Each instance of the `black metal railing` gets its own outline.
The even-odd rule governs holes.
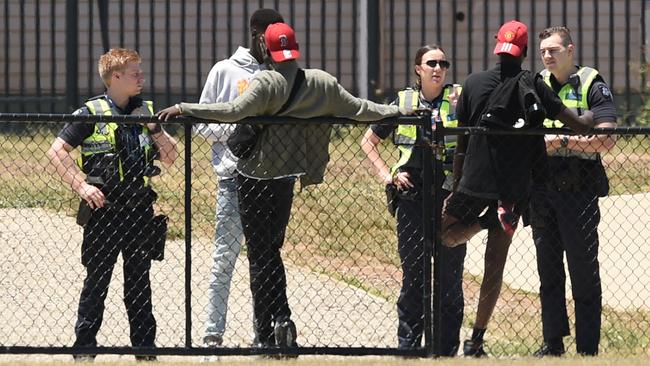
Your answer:
[[[468,74],[491,67],[495,60],[492,54],[494,35],[503,21],[517,17],[528,25],[530,37],[526,67],[538,72],[542,67],[536,51],[538,46],[537,33],[549,25],[566,25],[572,30],[577,48],[577,63],[597,68],[615,94],[620,116],[626,124],[635,124],[646,92],[646,22],[647,0],[626,0],[619,3],[612,0],[529,0],[412,2],[404,0],[368,1],[364,8],[359,1],[345,2],[340,0],[218,1],[182,1],[137,0],[132,2],[42,0],[30,2],[5,0],[0,9],[0,26],[4,36],[0,40],[0,89],[0,112],[21,112],[70,113],[81,101],[101,92],[102,84],[96,72],[96,62],[101,53],[111,47],[125,47],[137,49],[143,57],[143,67],[148,81],[144,93],[146,98],[169,104],[177,100],[197,100],[207,73],[216,61],[229,57],[238,45],[249,46],[248,18],[259,6],[278,9],[296,30],[302,53],[300,65],[324,69],[336,76],[343,86],[354,94],[375,100],[392,101],[397,90],[414,82],[413,57],[416,49],[426,43],[437,42],[444,48],[452,64],[448,80],[460,84]]]

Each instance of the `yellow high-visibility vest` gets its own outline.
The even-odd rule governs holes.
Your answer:
[[[576,74],[579,80],[579,85],[571,85],[571,83],[565,83],[557,94],[567,108],[579,115],[583,114],[583,111],[590,109],[587,101],[589,90],[593,82],[599,74],[598,70],[588,67],[580,67]],[[548,155],[553,156],[576,156],[584,159],[595,160],[599,157],[599,153],[594,153],[571,150],[566,148],[559,148]],[[560,128],[564,126],[562,122],[558,120],[545,119],[544,124],[545,128]],[[551,73],[546,69],[540,72],[546,84],[551,88]]]
[[[398,169],[407,163],[411,158],[415,142],[417,141],[417,137],[418,126],[414,125],[399,125],[395,134],[395,142],[398,146],[400,153],[400,158],[396,164],[391,168],[391,172],[394,176]],[[446,85],[443,90],[443,96],[439,111],[444,127],[454,128],[458,126],[455,108],[449,100],[449,95],[453,90],[453,85]],[[398,106],[408,111],[417,109],[420,105],[419,91],[408,88],[398,93]],[[446,135],[444,138],[444,146],[443,161],[452,159],[457,145],[457,135]],[[452,170],[446,169],[445,174],[450,175]]]
[[[88,161],[92,158],[101,157],[107,153],[117,153],[115,132],[118,127],[117,123],[112,122],[95,123],[94,132],[83,141],[81,145],[81,154],[77,161],[77,163],[85,174],[89,173]],[[103,98],[88,100],[85,105],[92,115],[101,115],[108,116],[113,115],[113,111],[108,101]],[[138,138],[145,157],[145,164],[148,164],[153,158],[153,153],[154,143],[147,126],[142,126],[142,130]],[[143,108],[139,108],[138,112],[131,114],[136,115],[154,116],[153,101],[143,101]],[[122,162],[118,155],[117,163],[120,181],[124,180],[124,172]],[[149,177],[143,177],[145,186],[149,184]]]

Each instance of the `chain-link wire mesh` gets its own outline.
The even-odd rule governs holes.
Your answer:
[[[335,125],[330,130],[329,159],[322,183],[301,188],[298,183],[281,187],[293,200],[281,252],[286,274],[287,298],[300,347],[364,348],[377,350],[397,347],[398,314],[396,306],[402,285],[402,268],[398,251],[396,220],[387,212],[384,188],[359,145],[367,125]],[[217,180],[213,167],[211,143],[198,136],[186,136],[183,128],[171,128],[178,143],[179,158],[151,181],[158,198],[154,205],[155,213],[169,216],[165,260],[152,262],[150,271],[153,311],[156,321],[156,347],[205,349],[207,335],[221,333],[219,313],[213,309],[211,321],[209,304],[216,308],[225,304],[225,283],[214,274],[232,268],[222,347],[239,349],[252,346],[254,336],[252,300],[247,246],[243,244],[243,233],[226,217],[235,210],[231,201],[242,198],[236,187],[246,185],[245,180]],[[74,222],[80,198],[57,177],[46,154],[62,125],[58,123],[12,123],[26,125],[21,134],[0,135],[0,188],[0,239],[2,243],[2,292],[0,296],[0,338],[4,347],[63,347],[74,345],[78,306],[86,271],[81,262],[82,228]],[[649,260],[644,244],[647,238],[644,222],[647,200],[647,130],[621,132],[614,148],[601,156],[609,180],[610,195],[598,199],[601,218],[598,227],[603,310],[600,354],[639,354],[647,349],[649,291],[646,287]],[[486,351],[494,356],[531,354],[543,341],[536,249],[531,230],[520,223],[509,249],[501,292],[486,334]],[[132,345],[124,302],[124,256],[120,255],[113,269],[97,344],[106,347],[127,347]],[[465,313],[460,341],[468,337],[475,320],[480,286],[484,273],[486,235],[484,230],[468,242],[462,281]],[[564,339],[569,353],[575,353],[575,301],[570,290],[586,282],[580,280],[566,285],[568,320],[572,336]],[[400,156],[389,138],[378,145],[381,156],[391,167]],[[262,235],[277,241],[283,218],[279,216],[265,218],[276,226],[257,226]],[[260,190],[249,202],[252,206],[269,200],[269,182],[263,186],[255,185],[247,191]],[[218,252],[214,242],[220,237],[231,246],[226,254]],[[191,164],[191,191],[185,192],[186,164]],[[186,222],[186,193],[191,204],[191,222]],[[191,249],[186,253],[187,228],[191,227]],[[565,198],[563,205],[575,209],[578,205]],[[117,231],[121,240],[128,236],[129,229]],[[215,222],[223,222],[223,229],[215,228]],[[191,141],[191,151],[186,151],[186,141]],[[442,262],[450,256],[440,253]],[[449,316],[442,307],[442,317]]]
[[[386,211],[383,186],[377,183],[359,147],[362,127],[337,126],[333,128],[331,156],[323,184],[302,188],[297,184],[289,190],[294,197],[282,252],[286,271],[288,300],[298,332],[298,344],[305,347],[396,347],[395,301],[400,284],[400,271],[395,242],[394,223]],[[165,260],[152,262],[150,270],[153,310],[157,325],[155,345],[159,347],[205,347],[208,334],[223,331],[223,347],[250,347],[254,340],[253,313],[246,245],[238,252],[237,247],[244,242],[242,232],[227,216],[237,212],[227,197],[237,203],[237,182],[226,179],[218,180],[213,169],[211,143],[199,136],[191,136],[191,254],[191,268],[186,269],[184,188],[185,184],[185,136],[182,128],[175,128],[179,157],[171,167],[162,167],[162,173],[150,179],[158,197],[154,207],[155,213],[169,216]],[[56,175],[46,154],[62,124],[28,124],[23,134],[4,134],[0,143],[2,154],[2,239],[4,243],[2,313],[4,319],[0,333],[5,346],[61,347],[74,345],[79,298],[86,272],[81,262],[83,229],[75,223],[80,198]],[[123,298],[129,291],[124,289],[124,256],[122,252],[112,271],[105,269],[110,278],[101,328],[97,336],[97,344],[104,347],[130,347],[129,324]],[[126,239],[131,230],[145,224],[132,221],[132,227],[120,227],[115,231],[98,230],[105,241]],[[225,282],[215,275],[232,267],[229,297],[224,299]],[[227,302],[227,318],[224,329],[218,331],[219,315],[218,308]],[[191,320],[191,344],[185,344],[186,314]],[[214,246],[217,238],[228,243],[230,252],[222,253]],[[130,210],[119,208],[114,219],[129,221]],[[215,232],[215,211],[217,203],[221,211],[216,218],[225,226]],[[263,190],[251,202],[257,206],[268,192]],[[188,274],[191,278],[190,297],[186,297],[185,280]],[[89,251],[95,259],[107,259],[106,253]],[[186,302],[191,301],[191,313],[185,314]],[[264,231],[275,227],[261,226]]]
[[[601,149],[608,136],[596,137],[590,148],[581,148],[571,143],[565,148],[561,136],[546,135],[549,157],[533,158],[528,170],[515,168],[527,155],[512,149],[504,155],[495,154],[486,159],[489,168],[480,176],[488,182],[491,178],[490,172],[499,172],[496,178],[504,188],[514,180],[532,180],[530,199],[509,207],[508,201],[480,200],[471,195],[462,199],[462,193],[456,200],[466,211],[478,212],[479,224],[466,232],[481,231],[468,242],[465,270],[465,325],[470,329],[474,326],[484,328],[488,319],[484,348],[488,354],[496,356],[531,355],[541,347],[543,341],[564,336],[564,343],[567,353],[633,354],[643,353],[648,344],[648,297],[646,272],[650,261],[645,245],[648,235],[644,223],[647,201],[646,155],[648,146],[646,129],[622,129],[612,149]],[[508,224],[508,208],[513,209],[518,225],[510,245],[496,235],[490,240],[488,230],[496,225],[495,233]],[[503,285],[490,319],[489,297],[498,293],[499,269],[504,260]],[[534,151],[542,136],[522,136],[527,150]],[[512,137],[483,131],[496,147]],[[601,150],[600,155],[591,153],[593,146]],[[448,208],[447,213],[464,212]],[[490,191],[474,190],[476,195]]]

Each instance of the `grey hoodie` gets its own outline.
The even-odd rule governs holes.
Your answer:
[[[209,73],[200,98],[200,103],[210,103],[227,102],[233,100],[244,92],[250,80],[263,68],[251,54],[247,48],[239,47],[230,58],[217,62]],[[236,125],[232,124],[197,124],[194,128],[195,133],[202,136],[212,143],[212,163],[218,179],[231,178],[235,175],[237,159],[227,147],[226,142]]]

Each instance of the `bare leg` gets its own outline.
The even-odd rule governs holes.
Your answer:
[[[481,285],[479,301],[474,328],[486,329],[500,294],[502,283],[504,269],[512,237],[507,234],[500,228],[494,228],[488,230],[488,238],[485,255],[485,264],[483,280]]]
[[[454,247],[465,243],[471,239],[475,235],[482,230],[482,229],[478,223],[473,224],[469,226],[458,221],[456,217],[447,214],[443,214],[442,221],[442,232],[441,236],[443,245],[450,247]]]

